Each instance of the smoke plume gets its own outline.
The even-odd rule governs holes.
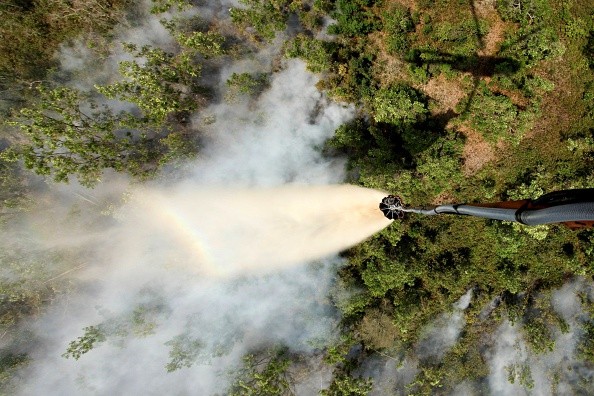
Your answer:
[[[316,80],[299,61],[289,61],[273,78],[269,88],[258,99],[216,104],[193,116],[194,129],[203,136],[200,157],[172,180],[134,186],[123,178],[107,174],[103,185],[91,191],[76,185],[52,187],[43,194],[46,205],[22,222],[19,229],[38,248],[67,252],[74,263],[66,272],[74,287],[33,323],[23,327],[35,342],[22,346],[33,361],[20,375],[27,380],[18,389],[19,394],[136,394],[140,393],[207,394],[221,393],[232,379],[228,371],[240,366],[242,355],[280,344],[294,352],[311,353],[334,338],[337,318],[326,297],[339,261],[332,255],[390,224],[376,208],[383,193],[347,186],[331,186],[344,178],[344,161],[321,157],[320,148],[338,126],[352,117],[352,109],[329,103],[315,88]],[[63,357],[72,341],[90,334],[83,329],[100,331],[102,336],[76,360]],[[78,58],[80,47],[63,48],[65,70],[74,76],[89,63]],[[258,60],[229,66],[229,70],[254,72],[273,67],[269,48]],[[120,55],[115,54],[97,74],[100,80],[108,80]],[[303,393],[315,386],[307,374],[296,381]],[[95,82],[81,79],[71,84],[84,88]],[[330,377],[324,375],[319,386],[325,386]],[[138,28],[121,35],[129,38]]]
[[[332,374],[316,352],[336,338],[338,318],[327,297],[341,260],[333,255],[390,224],[376,208],[384,193],[339,184],[344,180],[344,159],[324,158],[319,151],[338,126],[352,118],[355,109],[332,103],[315,88],[317,80],[299,61],[280,61],[278,42],[246,58],[207,72],[204,77],[218,98],[225,98],[226,80],[233,73],[270,73],[275,70],[267,90],[255,98],[246,98],[230,103],[216,103],[191,116],[191,127],[202,147],[197,159],[180,170],[169,170],[167,179],[139,186],[118,175],[106,174],[102,185],[91,191],[77,185],[47,187],[38,193],[39,207],[14,223],[13,233],[3,237],[2,244],[52,269],[49,281],[57,276],[68,281],[65,292],[37,320],[23,324],[16,343],[32,360],[21,373],[17,394],[100,394],[221,394],[233,379],[230,372],[241,366],[243,355],[279,345],[311,357],[299,367],[291,367],[297,394],[309,395],[327,386]],[[592,372],[574,359],[584,314],[577,307],[576,290],[586,290],[585,282],[568,284],[554,295],[554,306],[570,327],[568,333],[555,332],[555,349],[539,357],[530,353],[521,335],[519,324],[503,323],[493,338],[493,346],[484,353],[491,370],[486,386],[491,394],[520,394],[528,390],[531,379],[534,394],[549,393],[551,373],[557,375],[559,393],[569,393]],[[429,324],[415,350],[398,358],[374,356],[364,363],[359,375],[375,379],[373,394],[405,394],[418,373],[420,360],[441,359],[457,340],[465,324],[465,312],[473,294],[469,290],[452,309]],[[101,63],[81,42],[61,48],[62,78],[81,90],[118,80],[117,63],[130,56],[117,49]],[[156,18],[143,11],[142,18],[117,30],[118,41],[157,45],[169,49],[173,42]],[[194,11],[218,27],[229,23],[230,1],[212,1]],[[97,329],[106,337],[96,337],[92,348],[74,359],[63,357],[72,341],[89,334],[88,329]],[[454,388],[455,394],[472,394],[476,384],[467,381]],[[29,280],[28,276],[3,267],[3,276]],[[108,102],[115,109],[128,109],[130,105]],[[517,379],[513,385],[509,380],[512,370]]]

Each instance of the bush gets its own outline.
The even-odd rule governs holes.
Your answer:
[[[534,25],[545,23],[552,17],[553,11],[552,11],[549,0],[534,0],[522,1],[519,7],[517,0],[497,0],[496,7],[503,20],[519,23],[523,26]]]
[[[524,134],[532,125],[532,121],[537,113],[537,107],[521,110],[506,96],[490,92],[486,85],[482,84],[478,89],[477,93],[472,100],[468,108],[468,117],[472,127],[482,134],[486,140],[494,143],[501,139],[516,143],[520,141]]]
[[[285,0],[240,0],[241,3],[249,8],[244,9],[242,8],[231,8],[230,13],[231,19],[236,25],[244,29],[250,27],[254,29],[258,38],[269,41],[273,39],[277,31],[281,31],[286,28],[289,12],[289,1]]]
[[[384,31],[387,33],[386,40],[386,44],[389,52],[396,54],[404,54],[409,49],[410,43],[407,35],[414,30],[415,26],[409,9],[402,6],[395,6],[385,11],[382,15]]]
[[[553,29],[549,27],[537,27],[535,28],[528,28],[520,30],[516,36],[508,37],[502,44],[500,54],[519,61],[525,67],[532,67],[542,60],[554,58],[560,56],[565,52],[565,48],[559,40],[557,35]]]
[[[479,48],[479,37],[483,37],[488,31],[488,25],[483,21],[479,21],[477,25],[473,20],[465,20],[455,24],[447,22],[436,24],[433,31],[433,39],[440,43],[445,47],[444,49],[455,55],[469,56],[473,56]]]
[[[247,73],[233,73],[230,78],[226,80],[226,85],[240,94],[247,95],[259,95],[269,84],[269,79],[267,74],[263,73],[257,73],[253,74]]]
[[[402,85],[397,85],[386,88],[381,88],[375,92],[372,102],[372,114],[376,122],[382,122],[394,124],[411,123],[424,120],[428,112],[426,102],[419,92],[408,86]]]
[[[379,20],[368,7],[373,4],[373,0],[337,0],[336,5],[336,11],[332,13],[332,16],[338,23],[328,26],[328,34],[340,34],[349,37],[365,35],[380,28]]]
[[[285,56],[292,58],[302,58],[307,64],[307,69],[312,72],[317,73],[328,71],[333,66],[332,55],[332,51],[334,44],[306,36],[302,34],[298,34],[295,38],[286,44],[285,51]]]
[[[461,157],[463,142],[453,134],[439,139],[419,155],[417,166],[417,172],[421,177],[424,191],[433,197],[448,189],[454,189],[463,179],[461,168]]]

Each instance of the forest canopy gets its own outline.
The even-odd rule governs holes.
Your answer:
[[[594,6],[590,0],[500,0],[489,2],[446,0],[389,1],[385,0],[243,0],[229,11],[231,27],[192,16],[161,21],[173,44],[165,46],[119,42],[118,76],[84,89],[67,83],[55,55],[64,44],[81,38],[95,55],[106,57],[115,45],[117,25],[127,25],[136,8],[129,1],[8,1],[0,3],[0,110],[3,120],[0,141],[1,225],[34,206],[34,174],[56,181],[97,186],[107,170],[124,173],[137,182],[153,180],[200,155],[201,132],[190,127],[192,115],[219,101],[248,103],[270,88],[271,72],[231,72],[222,89],[210,82],[224,64],[252,55],[277,39],[275,66],[288,59],[300,58],[319,79],[316,87],[333,101],[355,107],[355,118],[339,127],[320,149],[326,156],[346,158],[349,183],[399,194],[406,204],[415,206],[455,202],[487,202],[533,198],[554,190],[594,187]],[[369,358],[386,358],[402,362],[413,357],[418,361],[414,378],[398,392],[414,394],[450,394],[463,382],[479,393],[485,392],[489,369],[485,344],[506,321],[519,325],[530,354],[541,357],[555,349],[555,335],[567,333],[569,325],[551,303],[551,294],[572,279],[594,280],[594,231],[576,231],[557,225],[528,228],[515,224],[456,217],[421,218],[409,216],[342,254],[345,264],[339,268],[330,298],[340,317],[340,339],[322,348],[323,361],[332,368],[332,380],[320,395],[367,395],[374,382],[360,369]],[[22,322],[47,308],[55,296],[69,291],[64,279],[52,277],[69,269],[59,264],[51,274],[40,255],[26,260],[19,249],[2,251],[0,263],[23,275],[30,287],[11,277],[2,278],[0,332],[14,333]],[[247,352],[241,369],[236,370],[228,394],[291,394],[291,368],[298,364],[300,355],[283,344]],[[123,316],[81,329],[64,352],[64,357],[78,359],[111,338],[149,334],[153,318],[163,314],[160,305],[147,304]],[[585,370],[570,385],[571,393],[594,391],[587,375],[594,368],[594,295],[582,292],[577,367]],[[456,342],[438,357],[417,353],[430,325],[445,312],[466,320]],[[165,371],[176,371],[213,358],[200,353],[205,344],[182,333],[166,343],[171,359]],[[15,343],[0,351],[0,383],[9,395],[19,369],[30,362]],[[535,388],[529,366],[508,366],[508,379],[529,391]],[[160,15],[172,10],[192,9],[193,4],[180,1],[155,1],[151,12]],[[473,300],[463,311],[453,308],[469,292]],[[567,366],[550,375],[561,382]],[[62,258],[55,252],[44,260],[59,263]],[[221,342],[219,357],[229,352]]]

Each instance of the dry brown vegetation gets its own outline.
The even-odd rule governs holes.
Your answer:
[[[482,135],[472,129],[472,128],[462,125],[457,128],[466,135],[466,142],[464,146],[462,155],[464,160],[463,169],[463,173],[467,176],[473,175],[482,168],[486,164],[495,159],[495,150],[492,145],[485,140]]]

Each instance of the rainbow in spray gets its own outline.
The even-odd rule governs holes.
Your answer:
[[[168,261],[208,276],[223,277],[237,275],[249,272],[263,272],[320,259],[339,252],[356,244],[392,223],[377,210],[377,202],[384,196],[384,192],[348,185],[330,185],[322,186],[292,185],[273,188],[241,189],[217,189],[186,185],[171,191],[145,189],[137,192],[132,200],[136,219],[141,221],[142,232],[148,232],[167,241],[170,253]]]

